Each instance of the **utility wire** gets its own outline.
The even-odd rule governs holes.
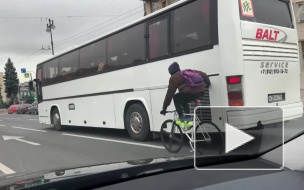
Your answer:
[[[75,40],[82,37],[97,31],[101,29],[116,23],[120,21],[130,17],[143,11],[141,10],[142,11],[135,12],[135,13],[128,16],[129,17],[124,17],[124,18],[117,21],[111,23],[102,27],[96,29],[87,33],[86,33],[83,35],[73,38],[73,39],[66,42],[64,43],[58,44],[54,47],[58,47],[63,45],[67,43]]]
[[[140,6],[128,11],[113,19],[111,19],[107,21],[97,25],[93,27],[76,34],[65,39],[57,43],[58,44],[53,47],[58,47],[70,42],[87,35],[101,29],[105,27],[113,24],[118,22],[122,20],[130,17],[144,10],[138,11],[132,14],[117,21],[111,23],[105,26],[99,28],[96,27],[103,25],[103,24],[111,21],[120,17],[137,9],[143,6]],[[43,51],[39,50],[39,51],[34,53],[29,56],[17,61],[15,65],[20,65],[25,62],[26,62],[31,59],[47,52]],[[96,28],[98,28],[94,30],[90,32],[85,34],[78,37],[79,34],[82,34],[93,29]],[[77,38],[70,40],[68,39],[74,38],[72,37],[77,37]],[[69,41],[65,42],[67,40]],[[63,42],[65,43],[62,43]]]
[[[135,8],[120,15],[114,18],[99,24],[94,26],[93,27],[80,32],[65,39],[56,43],[58,44],[56,45],[60,44],[60,43],[72,38],[79,35],[91,30],[100,26],[106,23],[114,20],[133,11],[143,6],[139,6]]]

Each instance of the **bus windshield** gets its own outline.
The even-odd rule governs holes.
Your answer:
[[[239,1],[240,7],[240,16],[241,20],[261,23],[290,28],[294,28],[292,20],[291,12],[290,8],[289,1],[281,0],[241,0]]]

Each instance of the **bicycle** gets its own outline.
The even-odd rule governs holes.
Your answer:
[[[221,154],[224,148],[224,138],[222,133],[218,126],[212,122],[206,121],[202,121],[196,116],[194,124],[199,124],[195,127],[191,126],[188,130],[183,130],[180,126],[176,124],[177,113],[174,109],[174,111],[166,111],[166,113],[173,113],[173,120],[169,119],[163,122],[161,128],[161,140],[164,146],[169,152],[174,153],[178,153],[182,149],[184,141],[184,134],[189,139],[189,143],[192,150],[190,151],[194,151],[194,142],[197,150],[200,154],[205,155],[209,150],[209,155]],[[193,121],[194,121],[194,114],[184,114],[184,115],[192,117]],[[168,128],[168,124],[171,124],[171,128]],[[193,133],[196,132],[196,134]]]

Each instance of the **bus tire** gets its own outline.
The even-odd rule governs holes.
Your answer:
[[[57,131],[61,131],[64,130],[64,126],[62,125],[61,124],[61,118],[58,108],[55,108],[52,113],[52,122],[54,126],[54,127]]]
[[[149,119],[148,115],[143,105],[139,104],[132,104],[128,109],[126,114],[125,123],[126,128],[131,138],[136,141],[145,141],[151,139],[152,135],[150,130],[150,126]]]

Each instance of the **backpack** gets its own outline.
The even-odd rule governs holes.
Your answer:
[[[184,70],[180,72],[182,76],[185,80],[185,83],[190,86],[192,87],[196,87],[200,86],[204,84],[204,80],[201,75],[197,72],[193,70],[187,69],[188,70]]]

